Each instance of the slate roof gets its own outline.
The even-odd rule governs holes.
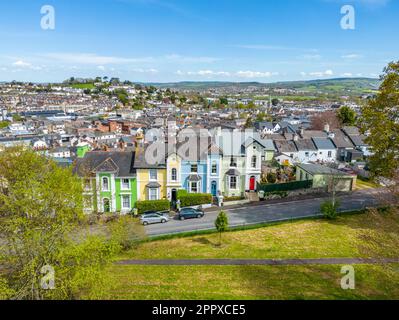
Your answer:
[[[296,152],[298,151],[294,142],[292,141],[278,140],[280,141],[274,141],[277,151],[281,153],[287,153]]]
[[[328,134],[326,132],[318,130],[304,130],[301,134],[302,138],[306,139],[317,138],[327,138],[328,136]]]
[[[330,138],[312,138],[313,141],[318,151],[319,150],[331,150],[336,149],[336,147]]]
[[[197,174],[191,174],[190,176],[189,174],[188,181],[192,182],[196,182],[201,181],[201,177]]]
[[[312,140],[313,139],[301,139],[299,140],[294,142],[299,152],[300,151],[317,151],[317,149],[314,144]]]
[[[115,173],[116,177],[136,177],[136,171],[134,167],[134,152],[87,152],[84,158],[77,159],[76,164],[74,168],[74,172],[81,176],[85,176],[89,173],[103,172]]]
[[[228,176],[239,176],[241,175],[239,171],[236,169],[231,169],[227,171],[226,174]]]
[[[146,187],[149,188],[159,188],[162,186],[157,182],[151,182],[147,184]]]
[[[348,135],[360,135],[360,132],[358,128],[354,126],[345,126],[344,128],[343,126],[343,131]]]
[[[349,137],[344,134],[342,130],[337,129],[332,131],[333,135],[334,133],[334,138],[331,138],[337,148],[353,148],[354,146]]]
[[[149,145],[144,148],[140,148],[136,149],[134,163],[134,168],[137,169],[166,169],[166,160],[164,155],[161,160],[158,162],[156,160],[157,156],[154,152],[151,156],[152,149],[149,149]],[[166,149],[164,150],[159,150],[157,151],[161,154],[165,154]]]
[[[333,168],[317,164],[300,164],[297,166],[301,168],[312,175],[317,175],[315,174],[322,175],[332,175],[347,176],[351,176],[346,173]]]
[[[361,146],[367,146],[367,143],[365,143],[366,136],[362,135],[350,135],[349,137],[352,142],[356,147]]]

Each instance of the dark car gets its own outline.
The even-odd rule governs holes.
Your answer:
[[[191,219],[196,218],[200,218],[204,217],[205,213],[201,210],[194,209],[190,208],[182,208],[177,217],[180,220]]]

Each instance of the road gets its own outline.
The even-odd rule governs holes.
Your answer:
[[[225,208],[224,210],[227,214],[229,218],[229,227],[235,227],[296,219],[321,216],[320,211],[321,204],[329,198],[316,198],[296,201],[287,201],[282,203],[251,206],[246,206],[241,208],[229,209]],[[194,231],[214,229],[214,223],[217,217],[218,211],[214,211],[206,214],[204,218],[181,221],[174,219],[165,224],[158,224],[146,226],[147,235],[151,237],[172,234]],[[349,211],[358,210],[378,205],[381,195],[379,191],[375,190],[363,190],[344,196],[338,197],[341,204],[340,211]]]

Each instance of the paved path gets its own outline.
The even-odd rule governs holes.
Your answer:
[[[285,201],[281,203],[267,204],[252,206],[246,206],[232,209],[224,208],[229,218],[230,227],[235,227],[266,223],[321,216],[320,211],[321,203],[329,198],[314,198],[294,201]],[[172,220],[165,224],[159,224],[147,226],[146,231],[148,236],[153,237],[164,235],[195,231],[215,229],[214,224],[219,211],[207,213],[204,218],[181,221],[176,220]],[[367,207],[372,207],[378,205],[380,195],[378,190],[362,190],[351,194],[339,197],[341,204],[341,211],[361,210]]]
[[[399,258],[364,259],[360,258],[324,258],[320,259],[243,259],[198,259],[190,260],[186,259],[172,260],[165,259],[159,260],[123,260],[116,263],[119,265],[133,265],[156,266],[230,266],[253,265],[284,266],[313,265],[343,265],[366,264],[376,264],[399,263]]]

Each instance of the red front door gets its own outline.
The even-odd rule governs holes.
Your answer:
[[[255,177],[251,177],[250,180],[250,191],[255,191],[256,178]]]

